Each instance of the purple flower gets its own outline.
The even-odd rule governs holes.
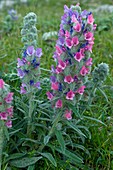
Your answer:
[[[30,56],[32,56],[35,52],[34,46],[29,46],[27,49],[26,53]]]
[[[83,10],[81,14],[82,18],[86,18],[89,12],[87,10],[84,10],[84,12]]]
[[[40,84],[40,82],[36,82],[34,85],[36,88],[41,89]]]
[[[42,55],[42,49],[41,48],[37,48],[35,52],[35,56],[40,58]]]
[[[65,39],[63,37],[59,37],[58,42],[59,45],[64,45]]]
[[[18,71],[18,74],[17,75],[21,78],[22,78],[26,75],[25,74],[20,68],[16,71]]]
[[[24,65],[23,61],[19,58],[18,57],[17,62],[18,60],[17,67],[23,66]]]
[[[32,80],[30,80],[29,83],[32,87],[34,85],[34,81]]]
[[[13,9],[9,9],[11,10],[8,10],[8,14],[10,15],[15,14],[16,16],[17,12],[17,11]]]
[[[28,86],[24,83],[23,82],[21,88],[20,86],[21,90],[20,93],[22,94],[26,94],[27,90],[26,92],[25,87],[26,87]]]
[[[52,73],[56,73],[56,71],[53,65],[51,67],[51,71]]]
[[[27,55],[27,53],[25,49],[24,52],[22,54],[23,57],[26,57]]]
[[[55,76],[51,76],[50,78],[51,82],[56,82],[56,77]]]
[[[12,9],[8,11],[8,14],[11,16],[12,20],[17,20],[18,19],[17,12],[16,10]]]

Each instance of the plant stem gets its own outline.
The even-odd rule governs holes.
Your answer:
[[[1,170],[2,162],[2,155],[3,149],[4,137],[4,133],[2,121],[0,119],[0,170]]]
[[[28,103],[29,107],[28,118],[27,133],[28,137],[31,137],[32,129],[32,123],[31,125],[32,119],[32,114],[34,109],[33,106],[33,95],[31,92],[29,99],[28,97],[29,101],[29,105]]]
[[[50,136],[54,131],[56,126],[60,120],[62,113],[63,112],[60,112],[55,119],[52,127],[49,133]]]
[[[62,113],[61,111],[57,116],[53,122],[53,124],[49,132],[48,136],[51,136],[53,134],[56,127],[56,126],[60,120]],[[42,152],[43,148],[44,150],[45,145],[43,144],[39,147],[38,152]]]
[[[88,104],[90,106],[92,102],[96,89],[96,86],[95,83],[91,90],[89,97]]]

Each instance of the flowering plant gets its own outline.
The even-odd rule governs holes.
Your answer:
[[[51,102],[57,113],[57,109],[59,111],[58,112],[62,109],[63,116],[68,120],[72,119],[72,114],[73,114],[71,109],[70,106],[71,105],[77,106],[82,97],[84,93],[84,91],[87,87],[85,85],[88,79],[88,74],[90,73],[92,62],[92,58],[90,58],[90,53],[92,53],[92,50],[94,42],[94,31],[96,28],[96,24],[94,24],[94,19],[92,13],[85,10],[83,11],[82,12],[78,3],[76,6],[72,6],[69,8],[66,6],[64,6],[64,14],[62,17],[59,34],[57,35],[59,36],[56,45],[56,50],[53,56],[56,62],[56,68],[52,67],[51,86],[51,91],[47,93],[48,98]]]
[[[13,108],[12,103],[13,97],[13,93],[9,91],[9,86],[6,84],[5,83],[2,78],[1,80],[0,78],[0,168],[1,170],[2,157],[2,153],[5,137],[5,133],[6,135],[7,128],[11,128],[12,126],[12,122],[11,118],[13,117]]]
[[[9,92],[9,87],[8,85],[4,83],[3,79],[0,79],[0,121],[2,121],[2,124],[6,125],[9,129],[10,128],[12,127],[12,123],[11,119],[13,116],[13,107],[11,106],[13,98],[13,93],[11,92]]]
[[[16,24],[15,23],[16,20],[18,20],[18,15],[16,10],[12,9],[10,10],[8,10],[8,15],[4,18],[3,25],[3,30],[7,33],[8,33],[14,29]]]
[[[64,14],[61,19],[60,29],[58,35],[58,39],[56,45],[56,50],[53,56],[56,63],[56,67],[52,66],[51,69],[52,74],[50,78],[51,86],[51,90],[46,93],[49,100],[52,108],[54,112],[52,116],[52,125],[48,134],[44,139],[45,145],[48,145],[48,142],[51,142],[51,138],[55,135],[58,142],[55,150],[64,155],[70,159],[71,154],[71,163],[76,163],[76,166],[80,167],[82,163],[82,158],[78,155],[75,159],[75,154],[67,149],[78,141],[84,141],[85,138],[88,137],[90,138],[90,133],[88,129],[85,125],[84,117],[80,114],[79,109],[81,101],[84,97],[84,92],[87,88],[86,84],[88,80],[88,75],[90,74],[92,63],[92,58],[89,56],[91,55],[94,42],[94,32],[96,28],[96,24],[94,24],[94,19],[92,13],[85,10],[81,11],[79,4],[75,6],[72,5],[69,9],[65,4],[64,9]],[[70,133],[75,134],[70,137],[69,131],[70,129]],[[72,139],[67,141],[67,137],[68,136]],[[58,144],[61,146],[59,150]],[[76,146],[75,149],[76,151]]]
[[[23,94],[24,94],[36,91],[36,89],[40,89],[41,88],[40,86],[40,82],[37,80],[39,80],[40,72],[40,58],[42,54],[42,50],[41,48],[37,48],[36,51],[33,46],[28,46],[27,51],[26,49],[26,54],[22,59],[18,58],[18,64],[17,62],[18,71],[18,75],[22,81],[21,89],[20,93]]]
[[[40,84],[40,58],[42,55],[42,49],[40,48],[36,48],[37,42],[37,30],[36,26],[37,18],[36,14],[32,12],[31,12],[25,16],[24,19],[24,25],[21,31],[22,39],[23,44],[24,42],[24,47],[22,51],[22,59],[20,58],[18,58],[17,69],[18,74],[17,74],[20,78],[22,83],[20,89],[21,87],[20,93],[22,94],[26,94],[26,98],[28,103],[27,107],[28,109],[28,111],[25,116],[27,119],[28,123],[27,134],[31,135],[32,128],[31,127],[33,126],[31,122],[32,122],[35,112],[33,107],[34,107],[35,104],[34,99],[35,101],[37,91],[41,89]]]

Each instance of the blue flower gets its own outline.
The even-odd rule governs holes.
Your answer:
[[[32,80],[30,80],[29,83],[32,87],[34,85],[34,81]]]

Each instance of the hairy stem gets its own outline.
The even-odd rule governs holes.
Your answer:
[[[28,119],[27,132],[28,137],[31,137],[32,129],[32,122],[33,116],[32,118],[34,108],[33,107],[33,95],[32,92],[29,98],[29,106]]]
[[[1,119],[0,122],[0,170],[1,170],[2,162],[2,154],[3,150],[4,136],[3,125]]]

